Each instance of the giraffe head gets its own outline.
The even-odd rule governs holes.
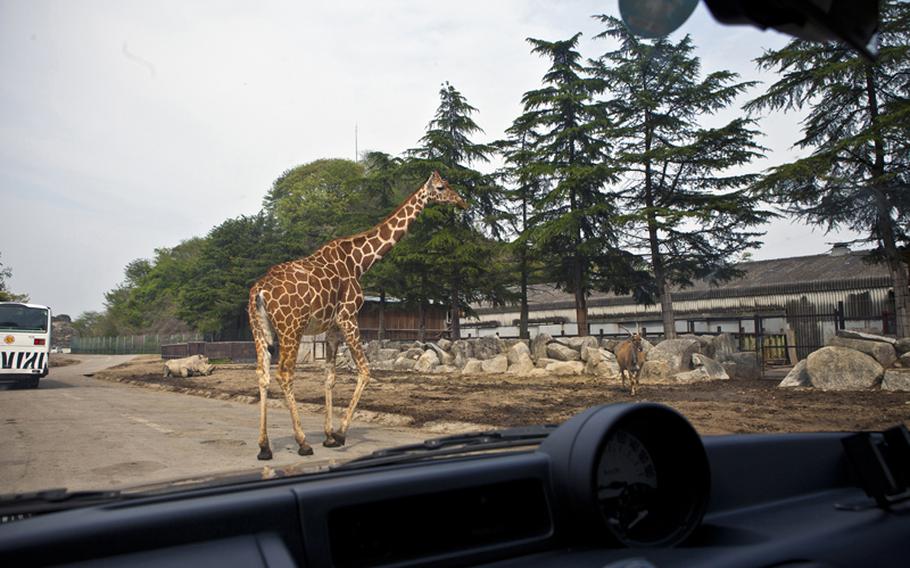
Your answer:
[[[437,171],[434,171],[428,179],[423,187],[427,194],[429,202],[446,203],[453,204],[463,209],[467,209],[467,204],[464,199],[451,189],[447,181],[442,178]]]

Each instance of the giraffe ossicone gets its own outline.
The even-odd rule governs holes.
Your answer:
[[[290,412],[299,455],[313,454],[301,425],[293,389],[293,378],[301,336],[326,333],[325,432],[324,447],[343,446],[354,411],[370,378],[369,365],[361,347],[357,314],[363,303],[363,295],[359,279],[373,264],[384,256],[406,233],[410,224],[428,203],[447,203],[466,208],[467,204],[436,171],[426,182],[385,219],[370,230],[333,240],[306,257],[275,265],[250,288],[248,310],[257,356],[257,373],[260,397],[259,459],[271,459],[272,455],[267,432],[267,400],[271,360],[269,346],[278,344],[277,379]],[[333,389],[335,382],[335,358],[342,339],[347,344],[358,369],[357,381],[354,392],[337,431],[333,427]]]

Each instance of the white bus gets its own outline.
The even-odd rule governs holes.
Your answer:
[[[38,388],[39,379],[48,375],[51,336],[51,310],[47,306],[14,302],[0,302],[0,381],[13,381],[21,383],[30,388]]]

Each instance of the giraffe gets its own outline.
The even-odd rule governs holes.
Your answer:
[[[361,346],[357,314],[363,303],[363,294],[358,278],[383,257],[406,233],[410,224],[429,202],[447,203],[466,208],[467,204],[435,170],[425,183],[379,224],[367,231],[333,240],[307,257],[275,265],[250,288],[248,311],[257,355],[257,372],[260,397],[259,460],[267,460],[273,458],[267,432],[267,396],[270,379],[271,355],[268,348],[278,341],[277,379],[290,412],[299,455],[305,456],[314,453],[301,427],[293,389],[293,377],[301,335],[326,334],[325,424],[325,447],[343,447],[353,413],[370,378],[370,371]],[[348,346],[358,369],[355,389],[337,432],[333,428],[333,389],[335,382],[335,358],[342,339]]]

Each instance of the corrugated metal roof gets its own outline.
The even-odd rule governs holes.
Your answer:
[[[694,281],[693,286],[683,289],[673,289],[674,301],[745,296],[891,287],[890,274],[886,265],[865,262],[869,255],[868,251],[854,251],[843,254],[824,254],[738,263],[737,268],[745,272],[743,276],[716,286],[705,280]],[[536,308],[574,306],[574,295],[547,284],[529,286],[528,303]],[[594,292],[588,298],[588,307],[633,304],[631,296],[618,296],[612,293]],[[510,311],[510,308],[491,308],[487,306],[476,306],[478,313]]]

